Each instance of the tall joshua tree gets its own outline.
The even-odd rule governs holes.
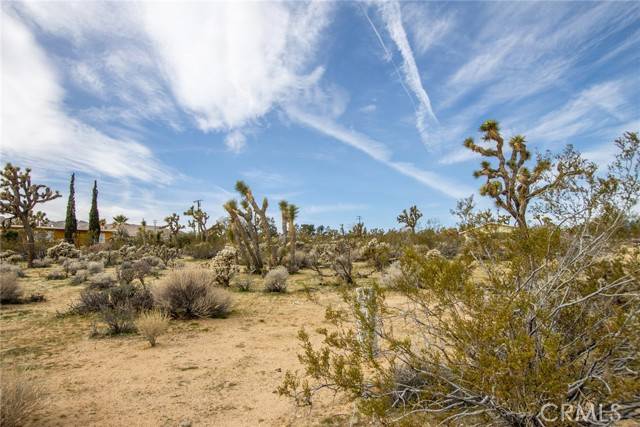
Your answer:
[[[243,201],[247,203],[258,217],[261,230],[266,243],[269,260],[269,267],[274,267],[277,263],[277,257],[274,244],[273,244],[272,239],[270,225],[266,212],[268,208],[268,201],[266,197],[264,198],[261,206],[258,205],[248,185],[242,181],[237,181],[235,189],[243,196]]]
[[[397,218],[397,222],[405,225],[410,228],[412,234],[415,234],[415,229],[419,220],[423,215],[417,207],[414,205],[409,208],[409,212],[405,209],[399,214]]]
[[[126,215],[119,214],[121,215],[114,216],[113,219],[113,223],[117,230],[117,235],[121,238],[127,237],[127,232],[125,226],[127,222],[130,219],[125,216]]]
[[[35,254],[35,239],[33,229],[35,223],[45,218],[41,212],[34,212],[34,207],[39,204],[53,200],[61,196],[59,193],[53,191],[48,187],[44,185],[32,184],[30,174],[31,170],[27,168],[22,172],[20,168],[7,163],[5,167],[0,173],[0,214],[7,214],[19,220],[22,224],[25,234],[27,242],[28,266],[32,267]]]
[[[489,159],[493,159],[497,164],[493,164],[488,160],[482,161],[480,169],[473,173],[476,178],[485,176],[486,180],[480,189],[481,195],[491,197],[498,207],[508,212],[515,220],[518,227],[527,231],[527,210],[531,201],[552,190],[560,188],[569,180],[585,173],[584,162],[580,160],[578,156],[566,156],[570,161],[559,161],[554,165],[548,156],[538,156],[532,170],[525,165],[531,159],[531,154],[528,150],[524,136],[518,135],[512,137],[508,142],[511,153],[505,155],[505,142],[500,132],[499,123],[494,120],[488,120],[480,126],[480,131],[484,133],[482,139],[491,145],[487,148],[476,144],[472,138],[467,138],[464,142],[465,147]],[[555,169],[553,179],[548,180],[546,175]]]
[[[94,184],[92,192],[92,199],[91,206],[89,214],[89,231],[92,243],[98,243],[101,231],[100,219],[97,204],[98,192],[97,185],[97,181],[94,180]]]
[[[180,223],[180,216],[176,213],[171,214],[173,215],[168,216],[164,219],[168,226],[173,242],[177,241],[177,237],[180,231],[186,227]]]
[[[69,243],[74,243],[74,239],[77,232],[77,223],[75,211],[75,175],[76,174],[72,173],[70,183],[69,192],[69,196],[67,206],[65,223],[64,236],[65,240]]]
[[[288,221],[290,250],[290,265],[289,269],[293,272],[296,268],[296,262],[295,258],[296,252],[296,227],[294,222],[296,218],[299,211],[298,207],[292,204],[288,204],[288,212],[287,217]]]
[[[188,210],[184,212],[184,215],[189,216],[193,218],[193,220],[188,221],[189,225],[193,228],[203,241],[206,240],[206,224],[209,218],[209,216],[199,205],[196,207],[192,205]]]
[[[282,232],[284,239],[285,247],[288,239],[288,202],[284,200],[283,200],[279,202],[279,207],[281,212]]]
[[[254,217],[253,211],[246,200],[242,201],[241,206],[238,206],[237,200],[230,200],[223,206],[229,215],[234,239],[242,257],[251,272],[263,273],[263,266],[262,257],[260,252],[259,237]]]

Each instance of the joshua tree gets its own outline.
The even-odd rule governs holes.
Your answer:
[[[363,236],[367,234],[367,231],[365,226],[363,222],[359,221],[355,224],[354,224],[350,232],[351,234],[359,237]],[[341,224],[341,228],[344,235],[344,230]]]
[[[482,161],[480,169],[474,172],[475,178],[486,177],[486,181],[480,189],[481,195],[492,197],[497,206],[508,212],[515,220],[518,227],[527,230],[527,210],[531,201],[554,189],[561,188],[568,180],[585,174],[585,163],[577,156],[565,155],[565,161],[557,162],[554,166],[549,156],[538,155],[532,171],[525,165],[530,159],[531,155],[527,148],[524,136],[518,135],[511,138],[508,143],[511,151],[506,158],[504,150],[504,140],[500,133],[498,121],[488,120],[481,125],[480,131],[484,132],[483,141],[491,143],[492,147],[488,148],[476,144],[472,138],[467,138],[464,142],[465,147],[485,157],[496,160],[498,164],[493,166],[488,160]],[[555,177],[551,180],[545,179],[555,168]],[[573,153],[572,149],[569,145],[568,152]]]
[[[75,236],[77,232],[77,223],[75,211],[75,175],[76,174],[72,173],[70,181],[68,204],[67,205],[65,224],[64,235],[65,240],[69,243],[74,243]]]
[[[22,172],[19,167],[15,167],[8,162],[0,174],[0,213],[10,215],[21,222],[27,239],[28,265],[32,268],[35,255],[35,241],[33,229],[34,222],[45,217],[41,212],[34,213],[34,207],[38,204],[44,203],[60,197],[60,193],[52,191],[49,187],[44,185],[32,184],[30,174],[31,170],[27,168]]]
[[[97,185],[97,181],[94,180],[94,184],[92,192],[92,199],[91,206],[89,214],[89,231],[92,243],[98,243],[101,231],[101,227],[98,209],[97,204],[98,192]]]
[[[283,200],[279,202],[280,212],[281,210],[282,232],[285,247],[288,239],[288,205],[287,201]]]
[[[196,207],[192,205],[188,210],[184,212],[184,215],[189,216],[193,218],[193,220],[189,221],[189,225],[193,227],[196,231],[197,235],[199,235],[203,241],[206,240],[206,224],[209,218],[209,216],[205,211],[201,209],[199,205]]]
[[[250,188],[249,188],[247,184],[242,181],[237,181],[235,189],[242,195],[243,199],[253,210],[259,221],[258,222],[262,232],[267,248],[269,259],[269,268],[274,267],[277,263],[277,259],[276,248],[272,241],[270,225],[266,212],[268,208],[268,201],[266,197],[263,200],[261,208],[258,206]]]
[[[404,224],[411,229],[412,234],[415,234],[415,229],[419,220],[423,215],[417,207],[414,205],[409,208],[409,212],[405,209],[398,215],[397,219],[398,223]]]
[[[241,256],[251,271],[256,272],[262,272],[263,268],[262,256],[260,252],[259,237],[252,210],[247,201],[243,200],[240,208],[235,200],[231,200],[223,206],[230,216],[231,227],[234,240],[240,251]]]
[[[40,227],[44,226],[49,225],[50,222],[45,213],[41,211],[38,211],[33,215],[31,223],[33,228],[34,227]]]
[[[180,216],[176,213],[172,213],[172,215],[168,216],[164,219],[169,229],[172,240],[176,241],[180,230],[185,228],[185,226],[180,224]]]
[[[296,261],[295,257],[296,253],[296,227],[294,222],[296,218],[299,211],[298,207],[292,204],[289,204],[287,217],[289,224],[289,230],[290,239],[289,237],[290,245],[290,265],[289,269],[292,273],[296,268]]]
[[[121,214],[114,217],[113,218],[113,222],[116,227],[118,235],[122,238],[127,236],[127,232],[125,228],[125,226],[129,218]]]

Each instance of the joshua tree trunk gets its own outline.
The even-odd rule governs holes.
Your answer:
[[[30,224],[28,218],[23,221],[23,230],[24,230],[27,242],[26,247],[27,245],[27,254],[28,258],[27,260],[29,268],[33,267],[33,261],[35,257],[35,241],[33,229]]]
[[[289,215],[289,236],[290,236],[289,240],[290,246],[290,271],[293,272],[297,269],[296,260],[296,228],[293,222],[293,218]]]

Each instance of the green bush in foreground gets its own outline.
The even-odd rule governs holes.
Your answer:
[[[278,392],[295,399],[299,404],[311,404],[315,394],[325,389],[344,394],[364,414],[383,424],[423,425],[430,423],[528,426],[565,425],[608,425],[619,419],[637,419],[639,415],[638,373],[640,369],[640,250],[627,248],[613,238],[640,195],[640,140],[630,132],[617,141],[618,155],[605,174],[596,175],[594,166],[583,161],[570,149],[559,156],[552,168],[551,160],[539,159],[532,172],[525,168],[528,153],[522,137],[514,137],[508,144],[524,161],[509,164],[517,171],[505,187],[498,178],[506,164],[495,166],[483,162],[482,175],[489,176],[483,191],[497,200],[510,197],[509,188],[522,192],[517,199],[531,204],[532,210],[545,219],[539,227],[527,223],[526,207],[514,209],[519,202],[509,199],[509,211],[519,226],[506,237],[482,225],[496,223],[492,214],[478,215],[470,210],[465,217],[473,222],[460,225],[471,231],[466,251],[454,260],[407,251],[401,259],[402,274],[394,287],[408,302],[402,305],[387,304],[384,293],[374,285],[371,298],[364,302],[351,292],[344,292],[348,309],[327,309],[327,319],[334,328],[317,330],[323,338],[322,345],[314,346],[308,333],[301,330],[303,374],[288,372]],[[487,141],[495,141],[500,158],[503,143],[496,124],[483,125]],[[563,174],[568,163],[577,174]],[[560,409],[566,408],[565,418],[561,418]]]

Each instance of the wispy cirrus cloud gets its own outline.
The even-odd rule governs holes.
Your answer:
[[[567,85],[567,77],[578,69],[585,70],[594,64],[581,64],[584,55],[605,42],[612,34],[634,24],[640,16],[640,6],[629,3],[585,5],[576,10],[575,5],[560,3],[549,4],[543,8],[534,3],[487,3],[477,12],[491,22],[500,22],[502,25],[483,25],[474,37],[477,41],[464,47],[469,59],[450,75],[447,82],[448,98],[443,101],[442,106],[447,108],[453,106],[471,92],[480,92],[471,108],[482,110],[503,102],[514,102],[551,88]],[[633,46],[623,43],[620,48],[626,50]]]
[[[377,9],[388,33],[400,54],[402,61],[402,65],[398,71],[404,81],[400,82],[413,103],[415,111],[415,124],[423,144],[429,148],[434,148],[435,142],[430,136],[431,128],[437,126],[438,120],[433,110],[429,96],[423,85],[413,51],[411,47],[407,33],[404,27],[400,5],[397,1],[377,3]],[[384,42],[380,33],[365,11],[366,17],[377,37],[385,53],[385,58],[396,66],[391,51]]]
[[[359,150],[396,171],[417,181],[449,197],[458,198],[467,196],[472,190],[463,185],[456,183],[433,172],[421,169],[409,162],[393,161],[391,152],[385,144],[378,142],[359,132],[347,129],[330,119],[311,115],[291,108],[286,111],[293,120]]]
[[[423,55],[431,48],[435,45],[442,43],[456,25],[456,19],[453,13],[443,12],[427,3],[412,3],[408,2],[402,4],[402,13],[403,19],[412,37],[413,45],[418,56]]]
[[[594,133],[610,127],[618,127],[619,124],[639,119],[637,100],[633,94],[637,81],[623,79],[607,81],[589,86],[578,93],[559,108],[540,117],[534,126],[525,132],[529,138],[545,141],[563,141],[586,132]]]

